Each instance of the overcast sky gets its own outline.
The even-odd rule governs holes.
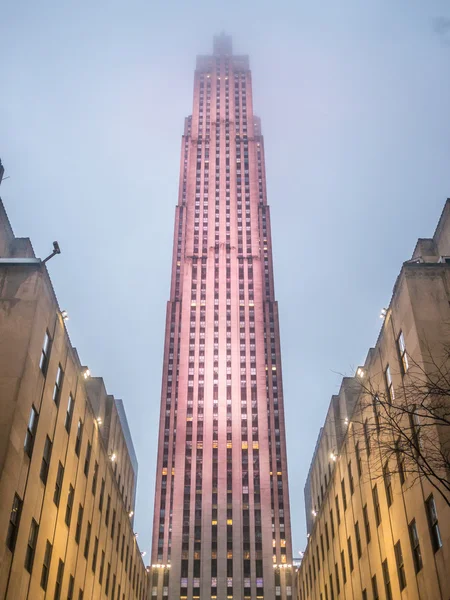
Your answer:
[[[150,550],[165,311],[169,288],[174,212],[177,199],[180,148],[184,117],[191,113],[195,54],[211,53],[213,34],[223,30],[232,34],[235,52],[249,54],[253,73],[255,111],[261,117],[265,139],[269,201],[272,213],[275,279],[280,311],[294,551],[305,548],[303,488],[315,442],[332,394],[338,392],[341,373],[352,374],[376,339],[380,326],[379,311],[388,301],[402,261],[409,259],[417,238],[431,236],[450,189],[450,6],[448,0],[242,1],[114,1],[17,0],[3,3],[0,12],[0,155],[10,178],[3,182],[1,193],[16,235],[31,237],[37,255],[44,258],[58,239],[63,253],[48,264],[60,305],[70,313],[70,338],[94,376],[103,376],[109,393],[124,400],[139,463],[136,527],[141,549]]]

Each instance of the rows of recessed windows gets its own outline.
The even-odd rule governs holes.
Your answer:
[[[333,572],[329,576],[329,587],[326,582],[324,588],[325,600],[328,600],[328,590],[330,593],[330,599],[334,600],[334,589],[338,595],[341,590],[341,581],[346,584],[348,577],[347,564],[350,574],[355,567],[354,547],[358,561],[362,557],[363,549],[359,523],[357,520],[354,524],[354,544],[350,534],[339,554],[339,561],[334,564],[334,578],[335,588],[333,584]],[[327,521],[324,526],[325,540],[324,545],[324,535],[320,533],[320,553],[318,543],[315,549],[311,547],[309,554],[309,564],[301,583],[300,596],[302,600],[308,597],[324,563],[330,549],[330,538]],[[442,547],[442,540],[440,532],[437,512],[433,495],[430,495],[425,503],[432,548],[435,553]],[[423,566],[421,547],[415,519],[413,518],[408,525],[410,548],[416,573],[420,572]],[[404,589],[407,584],[401,540],[397,540],[394,545],[395,563],[400,591]],[[382,563],[383,584],[387,600],[393,600],[392,586],[388,562],[386,558]],[[372,537],[367,502],[363,507],[363,523],[366,545],[370,544]],[[377,527],[381,524],[381,516],[377,486],[375,485],[372,490],[375,520]],[[371,579],[372,596],[374,600],[378,600],[379,594],[377,577],[375,573]],[[331,508],[330,513],[331,539],[335,539],[335,529],[333,512]],[[337,522],[339,526],[341,520],[339,497],[335,496]],[[368,596],[367,588],[362,593],[362,597],[367,600]],[[347,549],[347,561],[345,555]]]
[[[425,507],[433,551],[437,552],[442,546],[442,542],[434,497],[430,495],[425,503]],[[420,571],[423,565],[419,538],[415,518],[408,523],[410,545],[416,574]],[[320,561],[318,545],[315,557],[312,549],[312,559],[303,579],[301,591],[304,599],[310,594],[316,575],[316,560],[317,562],[317,571],[320,571]],[[407,586],[401,542],[399,539],[394,546],[396,566],[400,591]],[[337,524],[341,524],[341,503],[345,513],[349,505],[345,477],[340,481],[340,499],[338,494],[334,500]],[[383,466],[383,481],[387,506],[390,507],[394,501],[392,486],[392,479],[388,461]],[[372,487],[372,502],[376,526],[381,525],[382,517],[378,484]],[[393,595],[387,558],[382,564],[383,583],[387,600],[392,600]],[[408,370],[409,366],[402,331],[397,339],[399,356],[404,374]],[[370,543],[372,538],[367,502],[363,507],[363,522],[366,544]],[[355,441],[356,470],[359,480],[363,475],[363,465],[359,441]],[[358,560],[362,555],[362,545],[359,522],[354,523],[354,536]],[[387,394],[393,398],[395,393],[390,372],[390,368],[388,364],[384,371],[384,376]],[[352,461],[347,462],[348,489],[351,498],[355,490]],[[366,418],[363,429],[366,454],[368,460],[372,452],[370,436],[368,432],[368,422]],[[354,556],[351,536],[349,535],[346,546],[350,573],[354,570]],[[405,483],[406,477],[402,456],[397,453],[397,470],[401,484]],[[340,560],[342,579],[345,585],[347,578],[345,548],[341,550]],[[373,402],[375,432],[380,432],[377,395]],[[375,600],[379,598],[378,584],[376,574],[371,578],[372,595]],[[328,588],[325,584],[325,599],[330,591],[330,598],[335,597],[331,574]],[[335,568],[335,583],[338,595],[340,591],[339,566],[337,562]],[[335,538],[335,530],[333,510],[330,510],[331,537]],[[326,521],[324,527],[327,552],[330,546],[328,524]],[[414,412],[411,416],[411,427],[420,433]],[[322,562],[326,559],[322,533],[320,538]],[[324,499],[323,486],[321,486],[321,494],[317,496],[318,509]],[[368,591],[363,589],[363,598],[367,598]],[[329,469],[330,480],[331,482],[331,470]]]
[[[145,581],[137,569],[136,558],[133,566],[133,554],[135,554],[135,540],[123,532],[121,538],[121,523],[117,523],[117,538],[115,538],[117,514],[115,507],[111,512],[111,495],[108,494],[105,516],[105,525],[108,529],[111,521],[110,536],[112,540],[116,539],[116,552],[119,553],[119,544],[122,539],[120,559],[123,564],[125,540],[127,547],[125,562],[125,571],[136,597],[143,599],[145,592]],[[12,506],[6,542],[9,551],[14,552],[20,524],[23,500],[16,492]],[[39,532],[39,523],[32,517],[24,564],[25,568],[31,575],[33,570],[35,553]],[[24,450],[28,457],[32,457],[39,418],[38,410],[32,406],[24,442]],[[111,563],[108,561],[104,592],[108,598],[110,593],[112,600],[121,600],[121,582],[116,586],[117,573],[111,577]],[[40,472],[40,480],[46,486],[51,460],[53,443],[48,435],[45,440]],[[53,552],[53,544],[47,539],[40,580],[41,589],[47,590],[48,578]],[[52,344],[50,333],[46,331],[42,348],[39,366],[45,378],[47,372]],[[64,466],[59,460],[53,495],[53,502],[59,509],[64,477]],[[64,373],[61,365],[58,365],[53,394],[53,400],[59,410]],[[65,510],[65,524],[71,528],[75,491],[74,487],[70,483]],[[64,560],[59,558],[54,595],[55,600],[60,600],[65,568]],[[73,394],[69,393],[64,424],[66,431],[70,436],[74,406]],[[76,543],[80,545],[84,513],[84,506],[80,503],[78,507],[74,538]],[[92,527],[92,522],[87,522],[83,551],[84,559],[89,560]],[[80,457],[83,435],[83,422],[78,420],[74,449],[76,456]],[[83,469],[84,474],[88,479],[90,468],[92,449],[92,442],[87,440]],[[95,461],[92,478],[91,491],[95,498],[100,464]],[[103,510],[106,482],[102,477],[98,508],[101,514]],[[96,571],[99,540],[96,536],[92,560],[92,572]],[[75,577],[69,574],[68,599],[73,599],[75,592]],[[103,583],[105,553],[103,550],[99,574],[99,584]],[[83,600],[84,590],[79,588],[78,600]],[[130,512],[127,495],[125,499],[126,511]],[[121,473],[117,481],[120,492]],[[117,461],[114,472],[117,478]],[[122,499],[124,494],[124,485],[122,484]]]

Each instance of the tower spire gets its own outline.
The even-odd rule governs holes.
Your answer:
[[[232,36],[228,35],[223,31],[218,35],[214,36],[213,47],[213,55],[232,55]]]

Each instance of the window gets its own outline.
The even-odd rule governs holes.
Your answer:
[[[351,495],[353,495],[354,491],[354,481],[353,479],[351,462],[350,460],[348,464],[348,469],[349,483]]]
[[[68,403],[65,420],[65,428],[67,432],[70,432],[74,406],[74,401],[72,395],[73,394],[69,394]]]
[[[111,497],[112,496],[108,495],[107,502],[107,504],[105,516],[105,525],[108,526],[109,524],[109,520],[111,504]]]
[[[388,506],[391,506],[393,502],[393,497],[392,484],[391,475],[389,469],[388,462],[386,462],[383,468],[383,476]]]
[[[355,524],[355,535],[357,551],[358,558],[361,558],[362,552],[361,540],[359,527],[359,523],[358,520]]]
[[[370,456],[371,450],[369,433],[368,428],[368,423],[367,418],[364,422],[363,426],[365,443],[366,448],[367,456]]]
[[[335,499],[336,512],[338,525],[341,523],[340,512],[338,496],[336,496]]]
[[[335,563],[335,571],[336,587],[337,593],[339,596],[340,592],[340,583],[339,572],[339,568],[337,563]]]
[[[341,481],[341,488],[342,496],[344,511],[347,509],[346,488],[345,490],[345,481],[343,478]]]
[[[385,370],[385,381],[388,397],[388,401],[392,402],[395,398],[395,394],[389,365],[388,365]]]
[[[72,512],[74,497],[74,489],[72,485],[70,485],[66,509],[65,518],[65,522],[67,526],[70,526]]]
[[[373,600],[379,600],[379,595],[378,591],[377,580],[376,575],[373,575],[372,580],[372,586]]]
[[[105,557],[105,553],[103,550],[102,552],[100,565],[99,578],[99,583],[102,584],[103,578],[104,567]]]
[[[84,556],[86,559],[88,558],[90,542],[92,526],[91,527],[91,522],[88,521],[86,532],[85,542],[84,549]]]
[[[82,505],[80,503],[79,507],[77,519],[76,529],[75,534],[75,540],[77,544],[79,544],[81,533],[82,524],[84,509]]]
[[[402,373],[404,375],[408,371],[409,367],[409,362],[405,344],[403,332],[400,332],[397,342],[397,346],[399,354]]]
[[[375,518],[377,526],[379,526],[381,522],[381,515],[377,485],[375,485],[372,490],[373,502],[374,504]]]
[[[102,479],[101,486],[101,490],[99,500],[99,508],[100,512],[102,512],[104,496],[105,485],[105,481],[106,480]]]
[[[395,451],[396,455],[397,467],[401,485],[403,485],[405,481],[406,477],[405,468],[405,458],[403,453],[401,450],[401,443],[399,438],[395,445]]]
[[[34,444],[35,436],[37,428],[38,422],[38,414],[34,406],[32,406],[31,409],[28,425],[24,444],[24,448],[27,455],[31,458]]]
[[[107,573],[105,585],[105,594],[108,595],[109,589],[110,575],[111,569],[111,565],[112,564],[108,563],[107,568]]]
[[[346,571],[345,560],[344,552],[342,549],[341,554],[341,565],[343,580],[344,584],[346,583],[347,579]]]
[[[419,538],[416,523],[414,518],[409,525],[409,532],[412,551],[415,569],[416,574],[421,570],[423,565],[420,546]]]
[[[36,521],[32,518],[30,529],[25,558],[25,569],[31,574],[33,565],[35,553],[37,539],[38,533],[38,525]]]
[[[384,585],[385,586],[386,600],[392,600],[392,591],[391,587],[390,576],[388,566],[387,559],[383,561],[382,566]]]
[[[437,552],[442,546],[442,541],[439,527],[436,507],[434,499],[431,494],[426,501],[426,508],[431,539],[432,545],[434,552]]]
[[[8,529],[6,542],[7,546],[12,553],[14,551],[21,514],[22,506],[22,501],[19,496],[15,494],[11,511]]]
[[[367,544],[369,544],[371,540],[370,522],[369,522],[367,505],[366,503],[363,507],[363,511],[364,523],[366,538]]]
[[[405,570],[402,552],[400,540],[399,542],[398,540],[394,547],[395,551],[396,564],[399,582],[400,590],[401,592],[406,586],[406,579]]]
[[[67,600],[73,600],[74,588],[74,576],[72,575],[70,575],[68,589]]]
[[[91,457],[91,455],[92,447],[90,442],[88,440],[87,447],[85,460],[84,469],[84,473],[86,477],[88,476]]]
[[[60,461],[58,465],[57,477],[56,475],[55,488],[54,493],[53,500],[56,506],[59,506],[63,481],[64,473],[64,468]]]
[[[360,451],[359,447],[359,443],[356,443],[355,447],[355,451],[357,464],[358,476],[361,477],[362,475],[362,463]]]
[[[40,477],[45,486],[47,481],[49,466],[51,457],[52,447],[52,443],[49,437],[47,435],[44,447],[44,451],[42,460],[41,464]]]
[[[61,590],[64,572],[64,563],[60,558],[58,565],[57,575],[56,578],[55,589],[54,600],[60,600],[61,594]]]
[[[350,571],[352,572],[354,568],[353,556],[352,549],[351,537],[348,537],[347,542],[348,549],[349,561]]]
[[[93,495],[94,494],[95,496],[97,483],[98,477],[98,472],[99,466],[97,461],[95,461],[94,468],[94,470],[92,482],[92,486],[91,490]]]
[[[52,552],[52,547],[51,543],[47,540],[42,569],[40,586],[45,590],[47,589],[48,577],[51,562]]]
[[[58,407],[59,402],[60,396],[63,377],[63,371],[61,365],[59,365],[58,368],[56,377],[55,382],[53,394],[53,400]]]
[[[92,570],[95,574],[96,569],[96,565],[98,552],[98,547],[99,541],[98,537],[95,538],[94,549],[92,559]]]
[[[75,447],[75,452],[77,456],[79,456],[81,447],[83,429],[83,425],[81,419],[80,419],[78,423],[77,433]]]
[[[45,334],[44,340],[42,348],[39,366],[43,374],[46,375],[49,359],[51,347],[51,340],[49,332],[48,333],[48,329]]]
[[[368,600],[367,593],[366,589],[364,588],[362,591],[362,600]]]

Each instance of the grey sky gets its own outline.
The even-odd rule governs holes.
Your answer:
[[[409,258],[417,237],[431,235],[450,188],[450,7],[447,0],[391,0],[330,2],[206,1],[31,1],[3,3],[0,13],[1,90],[0,97],[0,154],[9,176],[0,190],[17,236],[31,236],[38,257],[48,254],[57,238],[63,253],[48,265],[60,303],[70,313],[69,332],[83,362],[104,379],[109,392],[123,399],[140,464],[136,525],[142,550],[150,548],[165,309],[168,296],[174,213],[177,198],[180,148],[184,117],[191,112],[193,75],[196,54],[211,52],[213,34],[223,29],[233,35],[235,52],[249,53],[253,75],[255,111],[261,116],[265,136],[269,201],[272,213],[276,292],[280,307],[294,549],[305,547],[303,487],[318,432],[332,394],[338,390],[341,373],[351,374],[379,334],[379,309],[387,304],[402,261]]]

